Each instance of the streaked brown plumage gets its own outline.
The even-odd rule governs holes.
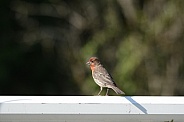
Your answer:
[[[98,58],[96,57],[91,57],[87,63],[85,64],[88,64],[90,67],[92,71],[92,76],[96,84],[98,84],[100,86],[100,90],[98,94],[99,96],[101,92],[103,88],[103,87],[107,87],[107,90],[106,95],[108,95],[109,88],[113,89],[117,94],[126,94],[118,88],[113,79],[111,76],[103,66],[100,62]]]

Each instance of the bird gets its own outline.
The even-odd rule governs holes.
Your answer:
[[[100,90],[98,94],[98,97],[102,91],[104,87],[107,87],[106,96],[108,96],[108,93],[110,88],[114,90],[116,93],[117,94],[126,94],[123,91],[118,88],[112,77],[107,71],[101,63],[99,59],[96,57],[91,57],[87,62],[86,64],[89,65],[92,72],[92,76],[96,84],[100,86]]]

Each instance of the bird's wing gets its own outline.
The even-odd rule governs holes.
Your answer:
[[[102,82],[103,80],[104,84],[109,85],[116,86],[115,82],[114,82],[112,77],[111,76],[104,67],[97,67],[97,69],[93,71],[93,78],[98,80]]]

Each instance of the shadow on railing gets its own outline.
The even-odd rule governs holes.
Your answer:
[[[125,96],[125,98],[129,101],[140,110],[144,113],[147,114],[148,114],[146,109],[140,104],[133,99],[132,98],[131,96]]]

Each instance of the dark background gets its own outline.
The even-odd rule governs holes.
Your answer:
[[[98,93],[99,87],[93,81],[90,70],[85,63],[92,56],[98,56],[101,61],[111,74],[116,82],[119,88],[125,91],[126,95],[184,95],[184,4],[184,0],[91,0],[1,0],[0,3],[0,89],[0,95],[94,95]],[[116,94],[111,91],[111,96]]]

